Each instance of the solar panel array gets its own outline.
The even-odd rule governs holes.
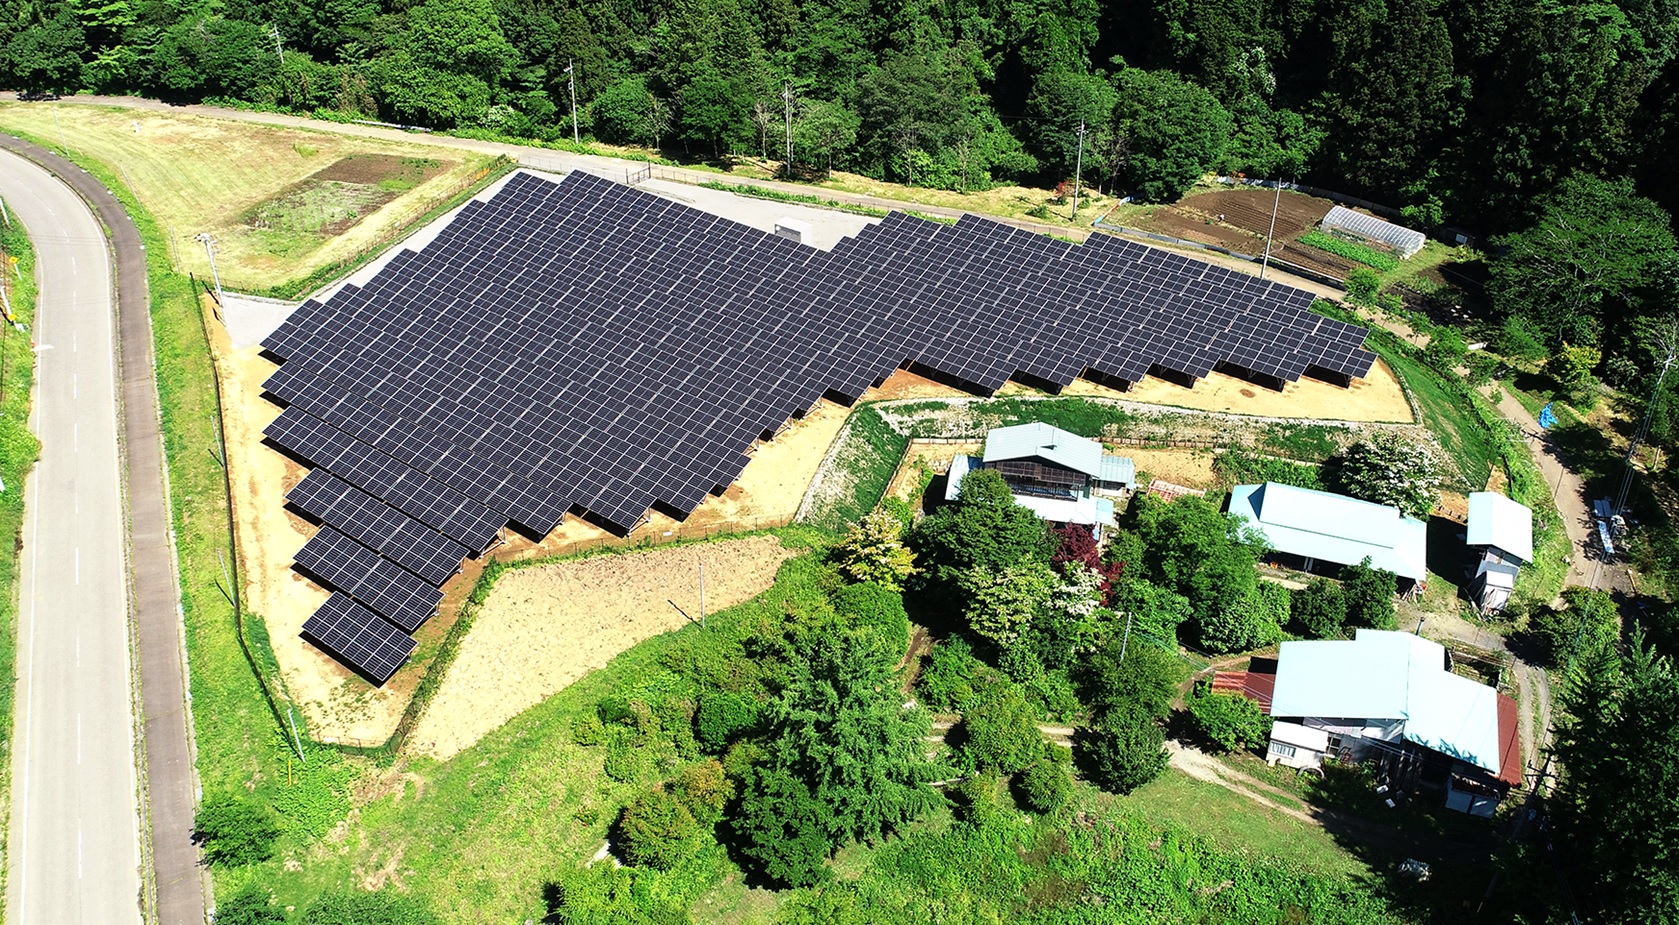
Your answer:
[[[321,572],[325,562],[374,565],[355,545],[437,587],[507,524],[541,537],[570,512],[627,532],[654,506],[682,516],[740,475],[750,445],[831,393],[852,399],[908,364],[984,393],[1014,378],[1060,387],[1082,375],[1129,384],[1154,371],[1201,377],[1220,367],[1285,382],[1307,373],[1348,378],[1367,375],[1374,358],[1361,348],[1365,330],[1311,313],[1312,294],[1109,236],[1077,246],[969,216],[949,227],[894,213],[826,253],[583,173],[559,180],[518,174],[491,201],[470,203],[422,252],[401,252],[367,284],[301,306],[263,345],[282,365],[264,387],[287,408],[267,431],[269,440],[314,468],[287,501],[333,531],[298,562],[356,605],[336,605],[325,620],[353,630],[364,611],[411,632],[414,614],[434,605],[380,567],[379,585]],[[370,678],[387,677],[333,640],[311,632],[311,638]]]

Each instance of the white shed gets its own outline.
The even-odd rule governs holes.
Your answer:
[[[1270,742],[1267,753],[1267,763],[1273,765],[1280,763],[1298,769],[1319,768],[1329,747],[1329,733],[1324,730],[1284,721],[1273,722]]]
[[[1391,246],[1403,259],[1412,256],[1422,249],[1427,239],[1423,233],[1362,213],[1337,205],[1328,212],[1321,223],[1324,230],[1341,230],[1363,238]]]

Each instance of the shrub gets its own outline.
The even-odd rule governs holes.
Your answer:
[[[1580,588],[1571,588],[1563,592],[1565,608],[1540,607],[1529,619],[1527,635],[1541,649],[1547,664],[1555,669],[1566,665],[1578,637],[1580,655],[1588,655],[1618,640],[1620,632],[1618,610],[1612,597],[1606,592]]]
[[[1014,780],[1016,796],[1019,803],[1032,811],[1042,814],[1051,814],[1061,809],[1072,799],[1072,782],[1067,766],[1047,758],[1040,758],[1025,768]]]
[[[869,581],[838,588],[831,597],[834,609],[852,625],[872,633],[894,660],[901,659],[908,648],[910,633],[909,621],[900,591],[894,586]]]
[[[843,539],[835,546],[833,555],[843,571],[854,580],[882,585],[894,591],[901,589],[905,579],[916,573],[915,556],[902,542],[907,523],[899,515],[883,510],[875,510],[864,516],[860,522],[851,526]]]
[[[682,860],[694,847],[695,836],[700,832],[699,823],[678,795],[663,789],[655,789],[642,794],[624,808],[616,827],[615,840],[620,856],[630,864],[668,871]]]
[[[195,821],[195,833],[209,862],[226,866],[241,866],[265,861],[272,856],[274,843],[280,834],[279,825],[267,807],[252,800],[229,796],[220,796],[209,800],[200,808]]]
[[[272,891],[258,883],[252,882],[247,884],[232,896],[217,905],[215,921],[218,925],[284,925],[286,918],[285,909],[273,903]]]
[[[1397,577],[1392,573],[1371,568],[1368,557],[1359,564],[1346,566],[1342,572],[1342,591],[1346,604],[1347,624],[1391,631],[1397,627],[1395,597],[1397,589]]]
[[[966,737],[964,748],[977,767],[1007,775],[1020,771],[1040,756],[1043,750],[1043,739],[1037,727],[1038,715],[1019,687],[1012,684],[1005,684],[986,692],[968,711],[962,724]]]
[[[671,786],[673,791],[694,818],[700,825],[709,827],[717,824],[722,818],[725,806],[734,795],[734,784],[728,778],[722,764],[714,759],[686,766]]]
[[[1075,753],[1090,780],[1105,790],[1125,795],[1156,778],[1167,766],[1167,754],[1164,749],[1164,734],[1158,723],[1119,717],[1107,717],[1089,726],[1079,728],[1075,734]]]
[[[1347,619],[1347,603],[1340,584],[1327,578],[1315,578],[1304,588],[1291,593],[1290,623],[1302,635],[1312,638],[1323,639],[1338,638]]]
[[[978,827],[983,827],[998,817],[1004,810],[1001,781],[994,773],[982,772],[961,782],[953,788],[963,820]]]
[[[711,753],[722,753],[734,739],[755,727],[759,721],[762,707],[754,700],[741,694],[717,690],[705,690],[700,696],[694,719],[695,735],[701,746]]]
[[[422,898],[409,894],[401,894],[387,891],[371,892],[350,890],[325,893],[317,898],[297,920],[297,925],[440,925],[441,921]]]
[[[1380,282],[1379,275],[1368,269],[1360,268],[1354,270],[1349,273],[1344,283],[1347,291],[1348,299],[1356,304],[1371,304],[1379,288]]]
[[[1243,598],[1226,604],[1198,621],[1200,647],[1208,652],[1217,654],[1244,651],[1275,642],[1280,638],[1281,626],[1288,618],[1288,599],[1286,589],[1266,581],[1259,584]]]
[[[603,768],[608,778],[621,783],[633,783],[645,778],[653,771],[653,760],[647,749],[637,746],[625,736],[614,737],[608,746]]]
[[[829,851],[829,843],[822,827],[829,811],[812,794],[806,784],[794,775],[778,768],[760,767],[748,772],[740,807],[730,821],[738,840],[737,847],[749,866],[776,882],[790,886],[814,886],[832,876],[825,864]]]
[[[1255,702],[1245,696],[1212,692],[1201,685],[1188,701],[1188,708],[1196,730],[1208,741],[1227,752],[1242,749],[1257,749],[1269,740],[1271,721]]]
[[[963,637],[955,636],[934,645],[925,661],[917,686],[923,701],[930,709],[947,712],[958,712],[966,709],[974,695],[975,686],[986,668],[975,656],[971,646]]]

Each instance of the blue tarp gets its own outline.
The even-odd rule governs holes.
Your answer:
[[[1538,418],[1538,424],[1543,429],[1549,429],[1556,425],[1558,422],[1552,407],[1552,403],[1548,403],[1542,408]]]

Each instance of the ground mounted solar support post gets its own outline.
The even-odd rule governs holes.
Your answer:
[[[207,233],[201,233],[194,238],[201,241],[205,246],[216,288],[217,307],[223,306],[223,292],[214,256],[212,237]]]

